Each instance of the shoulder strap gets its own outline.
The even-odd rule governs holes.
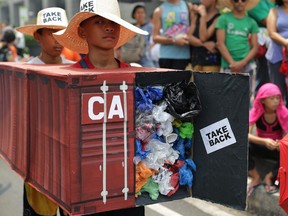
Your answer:
[[[89,67],[86,61],[82,58],[81,59],[79,62],[79,64],[80,64],[82,68],[89,68]]]
[[[191,24],[190,10],[189,5],[187,1],[185,1],[187,7],[188,13],[189,25]]]

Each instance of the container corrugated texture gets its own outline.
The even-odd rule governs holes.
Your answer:
[[[98,73],[73,76],[73,70],[66,78],[57,74],[65,73],[64,69],[56,68],[52,72],[43,68],[30,70],[30,114],[31,129],[29,182],[54,200],[70,213],[75,214],[86,214],[136,206],[135,205],[134,190],[134,166],[133,162],[134,152],[134,100],[133,96],[134,74],[122,74],[120,79],[116,73]],[[118,110],[117,104],[112,104],[114,100],[120,98],[121,104],[124,104],[123,92],[120,88],[124,81],[127,85],[127,131],[126,135],[127,141],[127,185],[129,189],[126,201],[122,191],[125,187],[124,177],[124,123],[123,118],[110,114],[111,110]],[[87,118],[88,100],[92,98],[105,98],[101,88],[105,80],[107,92],[107,114],[106,133],[103,133],[103,119],[93,120]],[[103,156],[103,138],[106,134],[107,161],[106,190],[103,186],[103,175],[104,171]],[[103,113],[103,104],[95,102],[94,114]],[[100,193],[107,190],[106,202]],[[110,120],[108,114],[113,116]]]
[[[0,63],[0,154],[19,175],[34,187],[52,199],[72,215],[90,214],[100,212],[184,198],[192,195],[184,187],[176,194],[153,201],[147,196],[141,196],[135,199],[135,168],[133,163],[134,151],[134,88],[137,84],[142,87],[149,85],[163,85],[191,78],[191,71],[178,71],[165,69],[125,68],[114,70],[103,70],[99,71],[71,68],[71,66],[10,64]],[[193,72],[194,81],[199,90],[200,98],[203,108],[199,116],[194,119],[195,129],[194,139],[193,158],[197,166],[193,188],[193,196],[241,209],[245,209],[246,199],[247,151],[248,111],[249,107],[249,77],[238,74],[206,73]],[[208,155],[198,131],[228,117],[232,129],[238,142]],[[215,190],[225,179],[229,179],[224,190]],[[231,193],[232,189],[238,193]]]
[[[28,82],[27,75],[25,71],[25,65],[24,69],[15,67],[11,67],[6,63],[1,63],[0,68],[0,138],[1,136],[0,149],[1,155],[8,163],[24,180],[27,176],[28,160],[28,123]]]

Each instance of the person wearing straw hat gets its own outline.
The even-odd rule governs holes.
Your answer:
[[[63,46],[73,51],[80,53],[84,55],[80,61],[73,65],[73,67],[80,68],[95,69],[93,68],[102,69],[113,69],[129,67],[131,66],[115,58],[115,50],[123,45],[137,34],[147,35],[147,32],[129,23],[121,18],[119,5],[117,0],[109,0],[109,7],[106,0],[81,0],[80,5],[80,12],[76,13],[69,22],[67,28],[53,34],[55,39]],[[144,216],[144,206],[118,210],[93,214],[99,216]]]
[[[58,43],[53,37],[52,33],[56,32],[63,29],[68,25],[68,21],[66,13],[64,9],[57,7],[50,7],[39,11],[37,15],[37,20],[36,24],[22,26],[15,29],[24,34],[28,35],[33,36],[35,40],[39,43],[41,47],[41,51],[38,57],[33,58],[26,63],[30,64],[70,64],[74,62],[65,59],[65,58],[61,57],[61,53],[64,47]]]
[[[121,20],[119,6],[117,0],[113,0],[109,1],[109,7],[107,7],[107,2],[104,0],[81,0],[80,5],[80,11],[72,17],[66,29],[54,33],[54,38],[63,46],[71,50],[82,54],[86,54],[82,61],[78,62],[75,67],[81,67],[80,63],[87,63],[90,68],[117,68],[121,67],[125,64],[114,57],[115,50],[127,42],[137,34],[147,35],[147,32],[137,27],[122,19]]]
[[[258,50],[258,45],[257,38],[258,28],[257,24],[254,19],[253,19],[246,14],[246,10],[253,8],[259,0],[219,0],[217,3],[219,8],[228,7],[232,11],[225,13],[220,16],[216,25],[217,45],[220,52],[222,56],[221,61],[221,72],[236,72],[247,73],[251,75],[256,67],[256,65],[253,60]],[[251,41],[249,44],[249,39],[251,36]],[[252,79],[250,79],[250,88],[251,84]]]
[[[33,58],[28,61],[27,64],[71,64],[75,62],[67,60],[61,56],[63,46],[58,43],[53,37],[52,33],[63,29],[67,26],[68,22],[65,10],[61,8],[55,7],[50,7],[39,11],[37,15],[37,24],[22,26],[15,29],[20,32],[34,37],[35,40],[39,43],[41,47],[41,51],[39,56]],[[24,201],[23,206],[23,215],[39,216],[46,215],[57,215],[58,206],[52,201],[44,195],[25,182],[24,187],[24,193],[23,197]],[[64,216],[64,214],[61,208],[59,213]]]

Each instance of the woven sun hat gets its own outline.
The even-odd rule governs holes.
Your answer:
[[[36,24],[31,25],[27,25],[16,28],[16,30],[22,33],[33,36],[35,32],[39,29],[46,28],[50,29],[61,30],[67,27],[68,23],[68,21],[66,13],[64,9],[57,7],[50,7],[39,11],[37,15],[37,19]]]
[[[67,28],[57,32],[53,34],[55,39],[63,46],[69,49],[79,53],[86,54],[88,53],[88,45],[85,38],[81,38],[78,34],[78,28],[83,21],[93,16],[98,15],[116,23],[120,25],[120,30],[119,39],[115,47],[117,49],[128,41],[136,34],[148,35],[148,32],[145,31],[129,23],[121,18],[119,5],[117,0],[81,0],[80,5],[80,12],[76,13],[69,22]]]
[[[231,9],[233,8],[233,4],[230,2],[235,0],[217,0],[217,8],[220,9],[226,8]],[[259,2],[259,0],[245,0],[247,1],[246,10],[249,10],[255,7]]]

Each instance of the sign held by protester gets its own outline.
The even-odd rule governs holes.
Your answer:
[[[233,132],[230,125],[228,118],[224,118],[226,119],[221,120],[206,127],[201,129],[200,132],[203,141],[207,152],[207,154],[209,154],[213,152],[233,144],[236,143],[236,140]]]

